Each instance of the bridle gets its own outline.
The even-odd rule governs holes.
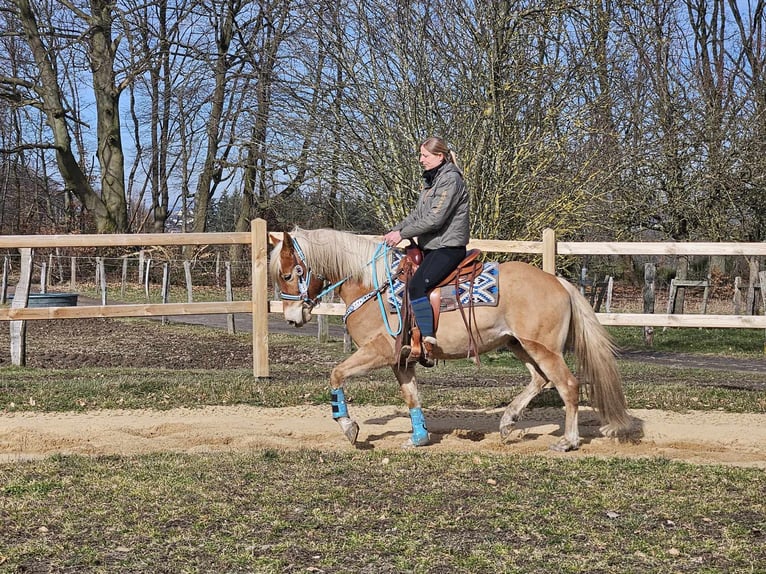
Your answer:
[[[301,301],[304,308],[310,311],[319,304],[322,297],[344,283],[349,277],[344,278],[335,283],[331,284],[327,278],[320,274],[315,274],[308,265],[303,251],[295,238],[291,237],[293,246],[294,260],[293,272],[298,276],[298,294],[294,294],[284,293],[280,288],[280,298],[284,300],[293,301]],[[320,287],[316,289],[317,295],[311,296],[312,282],[319,282]]]

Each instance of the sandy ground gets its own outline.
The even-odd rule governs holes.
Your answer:
[[[165,411],[97,411],[78,414],[39,414],[13,413],[0,417],[0,462],[26,460],[57,454],[108,455],[136,455],[157,452],[177,452],[194,453],[267,449],[317,449],[325,452],[355,449],[399,450],[408,438],[410,424],[405,408],[353,406],[351,415],[360,423],[361,429],[356,446],[349,444],[330,415],[329,407],[308,406],[284,408],[228,407],[217,406],[198,409],[180,409]],[[766,468],[766,415],[713,412],[674,413],[655,410],[634,410],[631,414],[643,422],[644,437],[639,441],[622,443],[599,436],[597,419],[591,409],[581,409],[580,429],[584,444],[578,452],[563,454],[553,453],[547,448],[560,436],[564,410],[553,408],[532,409],[518,426],[525,436],[513,444],[502,444],[497,429],[502,411],[497,409],[477,411],[425,411],[433,443],[422,449],[434,452],[537,454],[544,456],[582,457],[657,457],[702,464],[719,464]]]

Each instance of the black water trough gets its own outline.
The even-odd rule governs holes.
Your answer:
[[[78,293],[33,293],[28,295],[28,308],[53,307],[64,307],[77,306],[78,297]],[[13,294],[8,297],[9,304],[13,299]]]

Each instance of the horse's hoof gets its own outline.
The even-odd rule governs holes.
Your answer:
[[[354,421],[346,417],[341,418],[337,419],[338,423],[339,423],[344,434],[351,444],[354,445],[357,439],[359,431],[359,425]]]
[[[558,452],[567,452],[574,451],[579,449],[579,440],[575,445],[567,439],[562,437],[559,441],[553,444],[549,447],[551,451]]]
[[[430,368],[435,366],[435,362],[433,358],[431,356],[423,354],[423,356],[422,354],[418,360],[418,361],[421,365],[425,367]]]
[[[407,442],[403,444],[403,448],[412,448],[424,446],[428,445],[430,442],[430,434],[426,433],[425,435],[417,435],[419,436],[411,435]]]
[[[505,444],[509,444],[513,443],[518,442],[524,438],[527,433],[526,429],[520,429],[511,424],[507,426],[500,428],[501,443]]]

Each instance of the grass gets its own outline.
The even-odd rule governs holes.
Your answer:
[[[665,330],[657,328],[654,332],[652,349],[657,351],[680,352],[732,357],[753,357],[764,358],[766,336],[763,329],[723,329],[701,328],[670,328]],[[645,348],[643,329],[632,327],[610,327],[609,330],[621,348]]]
[[[236,369],[223,371],[116,368],[52,369],[6,368],[0,370],[0,410],[36,412],[83,411],[91,409],[164,409],[213,405],[241,404],[270,407],[281,407],[308,404],[327,404],[329,400],[328,378],[333,362],[310,369],[300,364],[273,367],[271,379],[253,380],[251,369]],[[766,412],[766,373],[739,373],[693,369],[681,369],[641,363],[621,362],[625,394],[631,408],[660,408],[673,411],[707,409],[731,412]],[[484,408],[504,405],[528,383],[527,371],[506,353],[495,353],[487,356],[479,371],[470,361],[454,361],[441,366],[434,372],[423,372],[420,377],[421,395],[428,408]],[[384,405],[401,403],[398,387],[389,373],[379,371],[347,383],[349,396],[358,404]],[[543,392],[531,406],[548,406],[561,404],[556,391]],[[335,351],[342,357],[341,344],[334,343]]]
[[[353,451],[344,452],[256,450],[249,452],[192,455],[160,453],[146,456],[59,456],[0,465],[0,572],[155,573],[316,572],[349,573],[609,573],[613,572],[762,573],[766,562],[766,474],[760,469],[677,463],[662,459],[602,459],[490,454],[436,454],[427,450],[395,452]],[[195,370],[103,368],[69,369],[0,368],[0,410],[50,412],[113,408],[165,408],[238,403],[267,406],[328,403],[328,371],[344,355],[340,341],[312,350],[314,360],[273,361],[271,381],[253,381],[251,369]],[[766,413],[766,374],[675,368],[620,361],[630,408],[705,409]],[[486,407],[504,404],[528,381],[525,369],[507,353],[487,354],[479,371],[469,361],[455,361],[421,375],[423,399],[428,407]],[[655,334],[655,344],[684,351],[756,358],[763,333],[733,333],[708,346],[701,330],[667,330],[667,341]],[[401,404],[397,388],[390,374],[380,371],[349,383],[349,394],[356,404]],[[271,336],[270,351],[279,357],[316,344],[306,338]],[[559,404],[555,392],[545,392],[534,405]],[[633,345],[633,332],[615,333],[622,346]],[[734,382],[756,390],[730,388]]]
[[[608,460],[449,454],[432,456],[426,452],[344,453],[259,451],[245,454],[187,455],[160,454],[133,458],[55,457],[42,461],[0,466],[0,528],[0,570],[47,572],[474,572],[756,572],[766,561],[764,502],[766,475],[761,471],[735,468],[701,467],[658,460]]]

